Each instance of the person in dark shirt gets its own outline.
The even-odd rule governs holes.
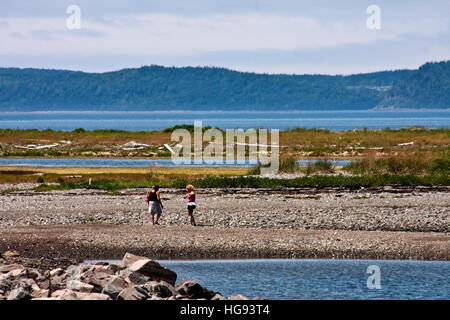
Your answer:
[[[163,206],[161,202],[159,187],[159,185],[156,185],[148,192],[146,200],[149,206],[149,212],[151,216],[151,221],[153,225],[159,225],[158,221],[162,213]]]

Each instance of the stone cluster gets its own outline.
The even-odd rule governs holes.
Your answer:
[[[104,262],[93,264],[85,264],[71,265],[66,268],[57,268],[41,273],[37,268],[28,268],[20,264],[0,264],[0,300],[174,300],[191,299],[214,300],[227,300],[220,293],[212,291],[202,286],[196,281],[190,279],[184,280],[176,284],[177,274],[169,269],[162,266],[156,261],[144,257],[126,253],[120,265],[111,264]],[[237,295],[227,298],[233,300],[249,299],[242,295]],[[12,253],[7,252],[2,255],[6,257]]]

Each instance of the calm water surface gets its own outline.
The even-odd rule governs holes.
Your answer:
[[[334,131],[368,128],[375,129],[389,127],[394,129],[411,126],[422,126],[430,128],[450,127],[450,109],[437,111],[302,111],[264,111],[260,112],[254,111],[173,111],[117,112],[106,111],[98,112],[0,112],[0,128],[48,129],[71,131],[77,128],[83,128],[88,130],[106,128],[134,131],[160,130],[179,124],[193,124],[194,120],[203,120],[203,126],[210,126],[224,129],[233,128],[275,128],[280,130],[297,127],[312,128],[325,128]]]
[[[132,167],[165,166],[253,166],[257,163],[246,161],[244,165],[236,162],[228,165],[224,160],[221,164],[216,163],[208,164],[205,163],[199,164],[192,162],[188,164],[177,164],[168,159],[122,159],[100,158],[8,158],[0,158],[0,165],[29,166],[54,167]],[[351,162],[348,160],[329,160],[335,167],[341,167]],[[300,166],[305,166],[309,163],[313,163],[318,160],[299,160],[298,162]]]
[[[372,260],[270,260],[214,260],[182,261],[160,261],[161,265],[165,266],[178,273],[178,281],[190,278],[196,280],[203,285],[226,296],[230,296],[241,293],[252,298],[258,296],[274,299],[372,299],[450,299],[450,262],[426,261],[394,261]],[[367,289],[367,279],[371,274],[366,273],[369,265],[378,265],[381,272],[381,289]]]

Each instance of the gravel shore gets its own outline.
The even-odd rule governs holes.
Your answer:
[[[197,190],[197,210],[195,214],[198,227],[189,227],[183,189],[161,189],[164,209],[159,226],[151,226],[145,200],[145,190],[124,190],[113,194],[95,190],[54,191],[39,193],[30,190],[0,193],[0,250],[19,250],[23,256],[87,259],[109,259],[120,258],[126,251],[159,259],[232,258],[319,258],[448,260],[450,245],[449,229],[450,225],[450,194],[446,188],[435,190],[424,188],[407,189],[386,187],[378,189],[345,190],[333,189],[326,190],[302,189],[265,190],[261,189],[211,189]]]
[[[215,259],[238,258],[299,258],[350,259],[402,259],[425,260],[448,260],[450,238],[448,234],[442,233],[397,232],[375,231],[295,230],[245,228],[192,227],[188,226],[118,226],[96,225],[68,225],[64,226],[44,226],[0,227],[0,251],[17,250],[23,256],[34,258],[73,259],[81,260],[90,259],[120,259],[127,251],[156,259]]]
[[[385,231],[450,232],[450,192],[443,190],[439,191],[395,190],[391,189],[345,191],[331,190],[316,191],[312,189],[293,190],[231,189],[211,189],[197,190],[195,218],[199,226],[219,227],[305,230],[306,229]],[[97,224],[148,225],[150,221],[145,200],[146,190],[125,190],[116,194],[112,194],[95,190],[72,190],[36,193],[32,191],[23,191],[0,194],[0,226],[49,225],[72,224]],[[172,226],[184,225],[188,223],[184,189],[162,189],[161,194],[164,206],[163,214],[160,221],[161,225]]]

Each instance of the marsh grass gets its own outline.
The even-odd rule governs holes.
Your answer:
[[[416,175],[433,174],[449,174],[450,166],[450,152],[435,153],[429,152],[410,152],[408,153],[401,153],[393,156],[383,157],[377,157],[373,153],[365,155],[361,160],[353,161],[342,169],[357,174],[412,174]]]
[[[281,157],[279,163],[279,172],[282,173],[293,173],[298,172],[299,168],[297,161],[298,160],[294,157],[290,156],[291,157]]]
[[[279,166],[278,173],[295,173],[299,171],[299,167],[296,158],[291,156],[287,156],[289,157],[281,157],[279,160]],[[252,167],[247,170],[247,175],[260,175],[261,173],[261,168],[264,167],[268,167],[271,165],[264,166],[260,163],[259,162],[256,166]]]
[[[296,128],[291,130],[280,131],[280,145],[291,147],[295,151],[301,150],[307,152],[312,152],[311,156],[323,156],[327,154],[344,150],[350,146],[394,148],[400,150],[415,149],[421,146],[448,146],[450,142],[449,128],[438,129],[410,128],[394,130],[389,129],[379,130],[354,130],[334,132],[326,129],[312,129]],[[131,131],[102,129],[96,130],[85,130],[81,128],[69,132],[65,131],[28,129],[0,129],[0,142],[5,144],[38,143],[45,141],[45,143],[53,143],[63,140],[69,140],[80,146],[92,147],[99,144],[116,146],[133,140],[151,145],[161,145],[165,143],[170,143],[170,135],[177,127],[193,131],[193,125],[178,125],[159,131]],[[414,141],[414,146],[399,147],[398,144]],[[28,150],[25,155],[33,156],[37,153]],[[8,151],[8,155],[21,154],[15,151]],[[203,127],[204,131],[210,127]]]
[[[327,173],[333,173],[335,168],[333,164],[330,160],[326,159],[322,159],[315,162],[314,162],[313,166],[318,172]]]

